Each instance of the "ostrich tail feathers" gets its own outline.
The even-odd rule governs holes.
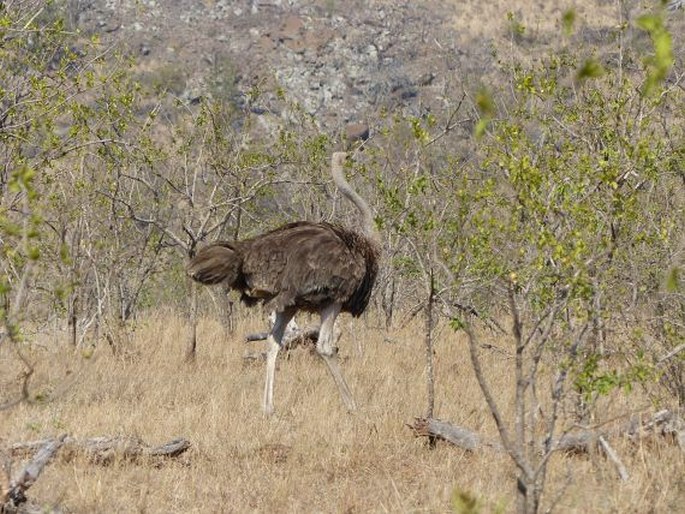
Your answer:
[[[218,284],[222,282],[226,282],[230,285],[234,284],[238,279],[241,272],[242,262],[242,257],[240,253],[233,244],[221,242],[209,245],[199,250],[197,254],[190,261],[187,266],[187,273],[193,280],[206,285]]]

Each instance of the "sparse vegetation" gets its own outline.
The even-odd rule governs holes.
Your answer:
[[[359,413],[352,417],[341,406],[337,391],[320,359],[303,348],[279,362],[279,414],[269,421],[257,414],[263,386],[263,362],[244,361],[241,334],[264,330],[265,320],[261,315],[236,320],[235,336],[227,335],[216,314],[202,319],[199,326],[200,356],[192,367],[183,366],[187,325],[174,309],[147,313],[123,353],[114,356],[106,346],[97,347],[88,360],[71,352],[65,332],[50,347],[33,349],[29,357],[37,362],[34,380],[48,396],[48,401],[26,403],[0,418],[3,440],[9,443],[67,433],[80,439],[100,435],[135,435],[153,445],[181,435],[193,443],[185,457],[162,465],[116,461],[105,467],[57,457],[29,493],[46,505],[57,503],[71,510],[182,512],[250,511],[411,511],[446,512],[466,502],[486,512],[507,512],[515,509],[511,481],[514,471],[506,455],[488,450],[471,454],[441,442],[431,451],[403,425],[424,412],[425,398],[422,322],[387,331],[341,319],[356,335],[341,340],[341,352],[350,386],[360,400]],[[616,445],[632,478],[621,484],[611,463],[598,453],[589,456],[557,455],[549,462],[550,499],[562,492],[556,510],[564,512],[654,510],[661,513],[676,509],[683,497],[682,455],[665,440],[644,444],[625,440]],[[483,404],[469,361],[466,338],[441,323],[436,329],[436,416],[462,423],[494,441],[497,431]],[[484,367],[506,418],[513,417],[511,372],[513,347],[501,339],[490,339],[499,346],[488,351]],[[649,399],[638,389],[629,398],[616,390],[600,400],[601,420],[649,406]],[[10,391],[10,376],[3,375],[3,391]]]
[[[184,72],[178,64],[166,64],[148,73],[145,79],[159,95],[163,96],[168,93],[179,96],[185,91],[187,82]]]
[[[221,55],[210,78],[211,95],[187,103],[185,71],[167,63],[139,84],[134,62],[65,27],[62,9],[33,1],[0,4],[0,254],[0,453],[12,442],[68,434],[75,437],[134,435],[155,445],[180,435],[192,442],[191,452],[175,463],[113,461],[106,468],[58,454],[29,496],[74,511],[358,511],[501,512],[674,511],[685,501],[684,450],[665,438],[615,437],[610,451],[576,455],[559,452],[552,442],[576,429],[622,434],[619,427],[662,408],[685,409],[685,174],[685,120],[680,45],[659,8],[637,17],[622,0],[602,29],[607,41],[597,46],[584,30],[592,4],[555,8],[555,21],[535,19],[519,1],[480,26],[504,42],[494,48],[499,67],[443,93],[441,109],[409,114],[396,107],[373,120],[374,131],[349,176],[373,206],[384,244],[384,261],[370,314],[361,321],[338,320],[350,326],[340,346],[347,377],[362,412],[348,417],[321,361],[303,351],[281,360],[278,380],[279,414],[269,420],[257,415],[263,368],[242,360],[242,335],[265,328],[264,317],[235,307],[226,326],[224,294],[206,293],[189,305],[184,263],[205,240],[249,237],[291,219],[353,220],[328,183],[327,166],[338,135],[322,135],[317,123],[283,91],[260,81],[244,98],[255,105],[268,94],[270,109],[284,114],[265,122],[256,109],[236,109],[237,84],[232,60]],[[493,445],[470,452],[439,442],[429,447],[404,425],[427,411],[429,415],[470,427]],[[196,363],[184,364],[185,340],[199,344]],[[185,314],[198,310],[202,322],[192,327]],[[426,396],[426,361],[432,371]]]

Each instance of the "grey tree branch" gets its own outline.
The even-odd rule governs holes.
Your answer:
[[[6,462],[0,462],[4,469],[0,469],[0,512],[17,512],[17,508],[21,506],[23,512],[27,510],[23,504],[27,503],[26,491],[35,484],[46,465],[57,456],[58,451],[65,452],[69,455],[78,452],[85,454],[90,461],[97,464],[107,464],[118,458],[134,461],[144,458],[154,459],[178,457],[190,448],[191,443],[183,438],[174,439],[159,446],[149,446],[136,437],[96,437],[85,439],[77,439],[64,434],[58,437],[28,442],[21,442],[11,445],[4,454]],[[29,461],[12,481],[9,475],[10,457],[30,457]]]
[[[5,504],[9,503],[11,507],[16,507],[26,502],[25,492],[35,483],[45,467],[61,447],[66,437],[66,434],[57,438],[44,441],[40,448],[34,456],[14,480],[10,482],[9,490],[3,500]]]
[[[510,455],[517,467],[529,476],[532,476],[532,471],[522,454],[522,449],[516,446],[512,441],[506,425],[483,372],[478,354],[478,346],[476,337],[468,321],[463,324],[468,337],[470,354],[473,368],[478,382],[492,416],[495,421],[503,446],[508,454]]]

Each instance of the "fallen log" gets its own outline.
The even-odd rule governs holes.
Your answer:
[[[319,326],[309,326],[305,328],[300,328],[294,318],[287,325],[282,338],[282,349],[287,351],[302,346],[311,348],[315,348],[319,335]],[[270,333],[265,331],[248,334],[245,338],[245,342],[250,342],[266,340]],[[271,312],[269,316],[269,321],[272,328],[276,318],[275,313]],[[336,341],[340,338],[340,332],[335,328],[335,333],[334,337]],[[253,354],[248,354],[246,358],[251,359],[258,358]]]
[[[0,470],[0,513],[18,513],[45,512],[44,508],[31,506],[27,501],[26,492],[36,481],[47,464],[59,454],[61,458],[69,460],[78,454],[84,455],[89,462],[106,465],[117,459],[135,462],[144,459],[152,459],[160,462],[165,459],[178,457],[190,448],[190,442],[180,437],[158,446],[151,446],[136,437],[121,436],[117,437],[98,437],[79,439],[65,435],[54,438],[49,438],[35,441],[14,443],[3,453],[5,457]],[[13,480],[10,476],[11,458],[28,458],[29,461]]]
[[[676,444],[685,452],[685,422],[678,413],[664,408],[646,419],[634,418],[627,424],[612,430],[581,429],[568,432],[544,446],[553,451],[576,453],[590,453],[602,446],[601,439],[605,441],[609,438],[624,437],[633,442],[658,436]],[[463,449],[472,450],[478,449],[484,446],[502,449],[499,443],[485,440],[476,433],[470,430],[439,419],[431,418],[415,418],[415,423],[406,425],[414,431],[415,436],[433,437],[450,443]]]
[[[631,440],[636,442],[642,439],[657,436],[661,436],[677,444],[683,453],[685,453],[685,420],[676,412],[666,409],[657,412],[646,420],[632,419],[627,430],[627,435]]]
[[[566,454],[585,454],[602,453],[614,466],[618,475],[623,482],[629,480],[629,474],[626,469],[617,452],[609,443],[606,434],[598,431],[588,430],[582,430],[575,433],[568,433],[563,435],[558,439],[553,441],[549,449],[553,452],[562,452]]]
[[[283,337],[283,350],[291,350],[301,346],[310,347],[314,347],[318,341],[319,329],[310,327],[305,329],[299,329],[299,328],[286,332]],[[259,332],[246,335],[245,342],[253,342],[265,340],[268,338],[269,332]]]
[[[632,441],[642,440],[648,438],[661,437],[668,442],[676,444],[685,452],[685,421],[675,412],[668,410],[661,410],[645,420],[635,418],[628,424],[610,431],[604,431],[589,429],[575,430],[544,444],[540,449],[541,454],[549,452],[562,452],[570,454],[591,454],[599,451],[613,464],[621,480],[625,481],[629,479],[629,474],[618,453],[609,443],[610,437],[624,437]],[[498,451],[505,450],[499,442],[486,440],[478,434],[466,428],[435,418],[415,418],[414,424],[407,424],[417,437],[428,437],[434,440],[441,440],[468,451],[473,451],[488,448]]]
[[[91,462],[99,464],[108,464],[116,458],[131,461],[135,461],[145,458],[172,458],[180,455],[190,448],[190,442],[182,438],[178,438],[158,446],[150,446],[137,437],[124,436],[110,437],[97,437],[82,439],[65,436],[62,442],[62,451],[64,458],[70,459],[77,454],[82,454]],[[51,441],[50,439],[15,443],[9,447],[11,457],[24,456],[32,453]]]
[[[415,418],[414,424],[409,426],[417,437],[423,436],[430,437],[446,441],[465,450],[472,451],[480,448],[485,445],[481,437],[469,430],[435,418]]]
[[[591,430],[579,430],[561,435],[558,439],[554,439],[548,447],[553,451],[575,454],[591,453],[597,450],[600,437],[604,434],[597,431]]]
[[[319,329],[310,327],[305,329],[301,329],[295,325],[293,326],[289,325],[283,337],[282,344],[282,348],[286,355],[290,351],[299,347],[308,348],[312,351],[315,351],[316,346],[319,334]],[[256,351],[248,350],[243,355],[244,362],[260,362],[266,359],[266,351]],[[248,334],[245,338],[245,343],[265,340],[269,337],[269,332],[259,332],[257,333]]]

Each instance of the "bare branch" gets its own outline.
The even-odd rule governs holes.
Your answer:
[[[606,455],[612,462],[615,466],[618,473],[622,481],[626,481],[629,479],[629,475],[624,465],[615,451],[609,444],[603,436],[599,436],[598,441],[600,446]]]
[[[468,337],[470,354],[473,368],[478,382],[497,427],[503,446],[518,468],[527,476],[532,476],[532,470],[522,454],[522,449],[513,443],[510,437],[509,432],[483,372],[477,348],[478,345],[476,337],[468,321],[463,324]]]
[[[25,492],[34,484],[42,472],[44,468],[54,456],[62,445],[67,435],[65,434],[57,438],[46,441],[42,447],[29,463],[25,467],[15,480],[11,481],[8,497],[14,507],[26,502]]]
[[[660,366],[661,365],[665,362],[681,352],[681,351],[685,350],[685,343],[682,343],[668,353],[657,361],[656,366]]]

